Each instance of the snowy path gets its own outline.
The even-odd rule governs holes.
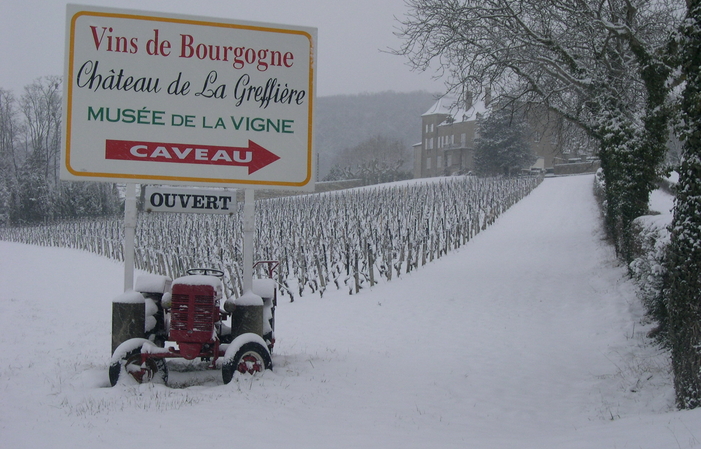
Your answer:
[[[0,345],[0,442],[7,447],[36,447],[51,440],[53,447],[94,448],[133,444],[180,448],[201,447],[209,439],[238,447],[321,448],[666,448],[701,446],[701,412],[669,412],[673,396],[663,353],[644,343],[645,328],[632,286],[602,237],[590,176],[549,179],[461,249],[397,279],[349,297],[345,290],[299,298],[293,303],[280,301],[274,369],[259,380],[222,385],[219,372],[171,370],[172,388],[159,385],[107,388],[106,367],[109,356],[110,300],[119,293],[122,273],[119,264],[71,250],[32,247],[0,242]]]

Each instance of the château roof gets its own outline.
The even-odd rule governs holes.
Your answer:
[[[484,102],[480,100],[473,102],[467,109],[464,104],[458,104],[458,101],[453,97],[440,97],[430,109],[421,115],[424,117],[434,115],[444,115],[452,117],[453,121],[445,121],[440,124],[468,122],[478,120],[478,115],[482,116],[486,114],[488,110]]]

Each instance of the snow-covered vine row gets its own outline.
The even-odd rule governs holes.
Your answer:
[[[88,251],[113,259],[123,261],[123,220],[119,218],[101,218],[70,220],[45,224],[34,225],[25,227],[0,227],[0,240],[11,241],[44,246],[71,248]]]
[[[255,260],[278,260],[280,264],[275,275],[283,293],[293,298],[309,293],[323,294],[327,288],[346,289],[352,294],[367,286],[411,271],[461,246],[539,184],[541,177],[501,178],[454,177],[422,183],[409,183],[256,201]],[[137,227],[135,261],[137,268],[176,277],[193,267],[210,267],[224,269],[231,294],[240,294],[242,286],[242,204],[231,216],[182,214],[140,214]],[[2,239],[42,245],[85,249],[122,261],[121,238],[121,220],[113,219],[20,228],[0,229]]]

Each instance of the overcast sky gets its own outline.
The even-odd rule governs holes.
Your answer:
[[[405,58],[380,51],[390,48],[398,48],[401,42],[393,33],[398,25],[396,18],[403,17],[407,9],[403,0],[118,0],[63,1],[59,0],[0,0],[0,87],[20,95],[24,86],[40,76],[63,74],[65,39],[66,4],[71,3],[193,15],[312,27],[318,28],[317,96],[379,92],[390,90],[405,92],[420,90],[439,93],[443,87],[441,82],[432,80],[432,74],[414,72],[407,67]]]

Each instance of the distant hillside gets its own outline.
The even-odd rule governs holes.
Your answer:
[[[353,147],[374,136],[381,135],[393,139],[401,140],[408,148],[421,140],[421,115],[428,110],[435,101],[437,94],[423,91],[407,93],[390,92],[372,94],[342,95],[317,98],[315,110],[315,139],[316,150],[319,155],[319,167],[318,179],[323,179],[330,169],[336,154],[345,148]]]

